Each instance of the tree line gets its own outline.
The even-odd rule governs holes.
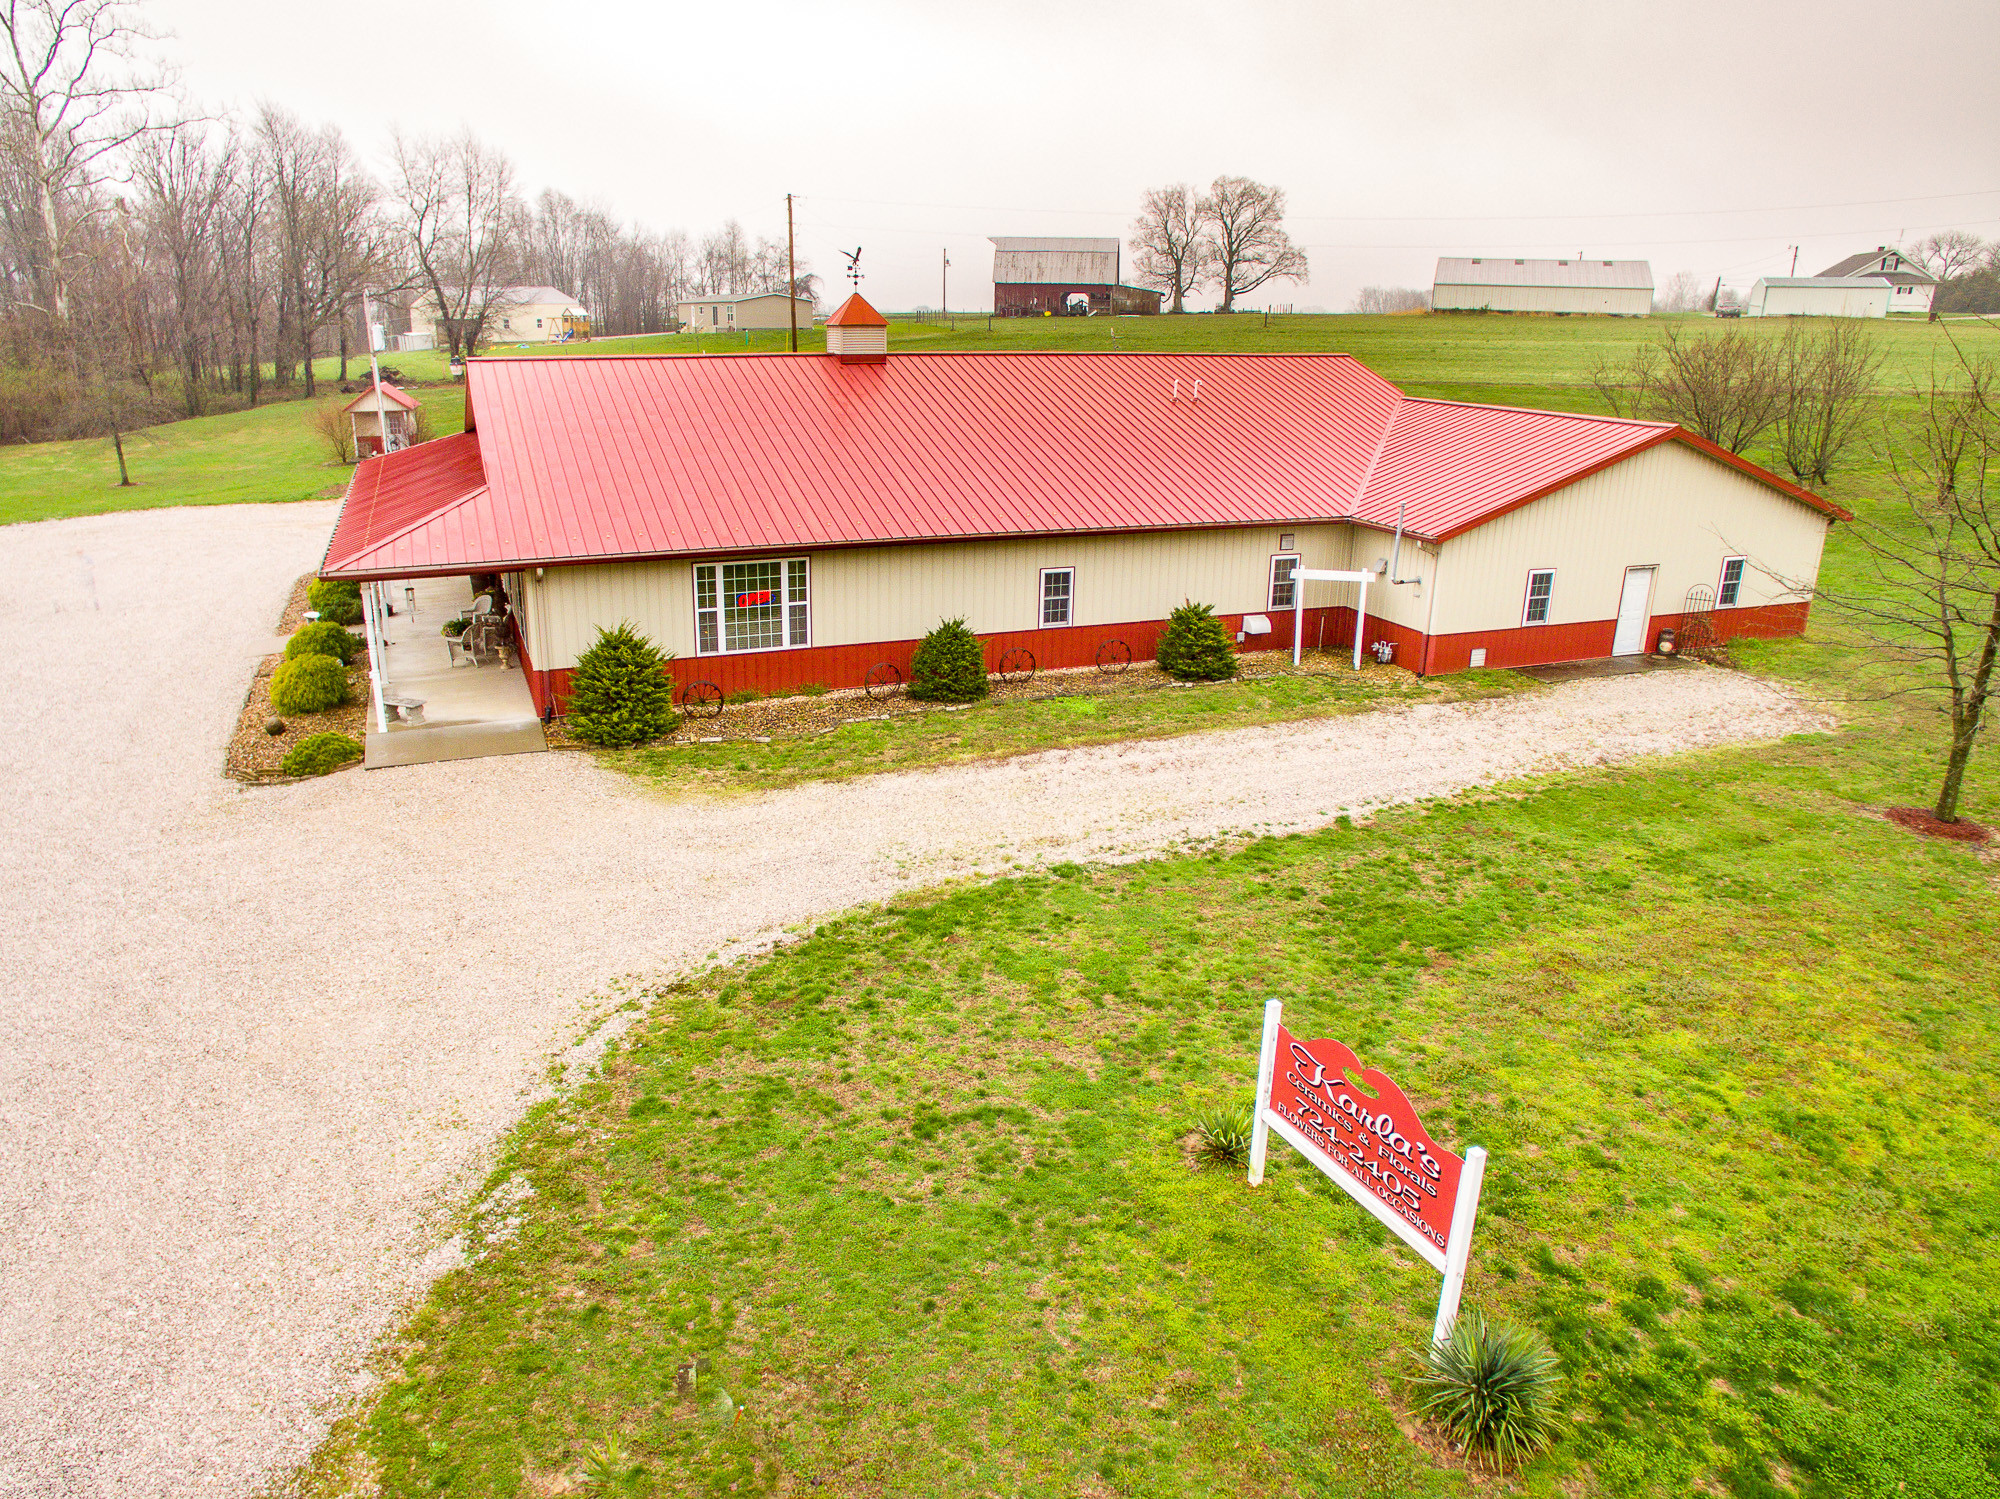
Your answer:
[[[418,298],[436,303],[443,339],[454,356],[477,345],[509,285],[552,285],[587,306],[600,333],[644,333],[668,329],[683,298],[782,289],[788,276],[783,243],[750,238],[735,221],[702,236],[620,222],[607,210],[551,188],[528,200],[506,155],[467,133],[439,137],[391,135],[379,172],[341,131],[266,101],[246,110],[196,111],[180,99],[172,74],[157,60],[143,8],[132,0],[10,0],[0,11],[0,440],[116,434],[148,422],[256,404],[272,395],[315,394],[314,358],[339,356],[342,381],[351,357],[366,353],[363,296],[374,297],[373,320],[395,328]]]

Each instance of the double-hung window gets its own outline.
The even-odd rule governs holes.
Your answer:
[[[1054,568],[1040,570],[1040,623],[1042,627],[1069,626],[1073,621],[1074,568]]]
[[[1529,573],[1523,619],[1524,625],[1547,623],[1549,619],[1555,570],[1534,570]]]
[[[1718,607],[1735,607],[1739,602],[1746,559],[1741,557],[1725,558],[1722,567],[1716,599]]]
[[[1267,608],[1273,611],[1288,611],[1295,608],[1297,601],[1297,582],[1295,574],[1301,559],[1297,554],[1280,554],[1271,558]]]
[[[695,564],[693,571],[697,652],[706,655],[804,647],[810,644],[809,568],[805,557]]]

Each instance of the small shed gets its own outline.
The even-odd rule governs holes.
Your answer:
[[[1880,276],[1762,277],[1754,283],[1744,310],[1744,316],[1816,316],[1878,318],[1887,316],[1893,297],[1892,284]]]
[[[343,408],[350,421],[356,457],[376,456],[410,447],[415,440],[415,424],[419,401],[393,384],[384,381],[378,390],[372,385]],[[386,445],[384,439],[384,423],[388,429]]]
[[[1435,311],[1529,312],[1647,316],[1652,310],[1653,280],[1648,261],[1632,260],[1573,259],[1561,260],[1483,256],[1479,257],[1440,257],[1436,268],[1432,305]]]

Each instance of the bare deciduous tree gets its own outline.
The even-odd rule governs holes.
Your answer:
[[[134,171],[149,236],[157,248],[162,273],[167,341],[180,376],[182,403],[189,417],[207,410],[209,366],[228,296],[222,240],[228,229],[228,206],[240,169],[239,144],[231,133],[212,141],[207,130],[193,125],[154,133],[134,150]]]
[[[1368,286],[1361,289],[1354,299],[1352,310],[1360,314],[1393,314],[1428,310],[1431,304],[1431,295],[1429,291],[1417,288]]]
[[[1146,191],[1141,216],[1132,223],[1132,241],[1137,251],[1132,269],[1136,284],[1160,290],[1170,297],[1169,313],[1183,313],[1184,299],[1208,283],[1213,273],[1211,251],[1196,195],[1184,183]]]
[[[1861,322],[1849,319],[1829,319],[1817,328],[1797,322],[1789,324],[1778,352],[1782,407],[1777,423],[1779,449],[1788,468],[1802,484],[1825,484],[1832,467],[1867,422],[1875,406],[1875,386],[1884,358]]]
[[[1918,242],[1909,252],[1910,256],[1940,282],[1951,280],[1964,271],[1976,268],[1984,262],[1991,249],[1980,237],[1967,231],[1954,229],[1933,234]]]
[[[380,280],[388,257],[377,215],[378,189],[359,170],[338,128],[311,129],[287,112],[268,103],[261,107],[256,131],[269,171],[271,214],[281,273],[279,308],[281,331],[288,320],[304,370],[305,394],[314,394],[313,343],[318,330],[342,319],[371,281]],[[287,372],[282,358],[275,370],[281,384]]]
[[[1302,282],[1310,272],[1306,255],[1293,244],[1283,226],[1285,191],[1239,176],[1217,176],[1197,204],[1222,297],[1220,312],[1232,311],[1237,298],[1276,278]]]
[[[478,347],[498,309],[498,296],[517,274],[522,240],[526,237],[525,208],[515,190],[512,162],[467,131],[443,138],[392,136],[391,158],[397,175],[393,193],[399,213],[398,239],[420,291],[436,308],[452,359],[467,357]]]
[[[1625,364],[1599,360],[1588,377],[1615,414],[1668,419],[1734,453],[1740,453],[1775,424],[1783,413],[1785,393],[1779,343],[1726,323],[1714,331],[1689,334],[1680,326],[1667,324],[1659,341],[1639,345]]]
[[[74,238],[79,222],[104,205],[95,190],[111,178],[120,152],[160,125],[151,116],[169,80],[163,69],[138,59],[137,44],[153,37],[129,0],[0,0],[0,145],[15,176],[31,198],[31,216],[15,228],[22,241],[20,259],[32,269],[34,301],[57,321],[66,317]]]
[[[1851,532],[1873,565],[1872,588],[1821,588],[1818,595],[1860,625],[1871,642],[1895,662],[1925,676],[1906,690],[1942,694],[1950,725],[1945,768],[1931,814],[1944,824],[1958,821],[1965,774],[1991,702],[2000,648],[2000,374],[1990,361],[1975,363],[1962,358],[1956,370],[1918,393],[1920,410],[1912,431],[1889,435],[1890,469],[1903,503],[1893,525],[1855,521]]]
[[[1710,293],[1707,285],[1692,272],[1683,270],[1674,274],[1656,294],[1655,311],[1668,314],[1681,314],[1699,311],[1706,307]]]

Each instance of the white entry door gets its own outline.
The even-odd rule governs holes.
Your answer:
[[[1644,653],[1646,647],[1646,636],[1650,615],[1650,602],[1655,576],[1655,567],[1633,567],[1626,570],[1617,619],[1613,648],[1613,655],[1620,656]]]

